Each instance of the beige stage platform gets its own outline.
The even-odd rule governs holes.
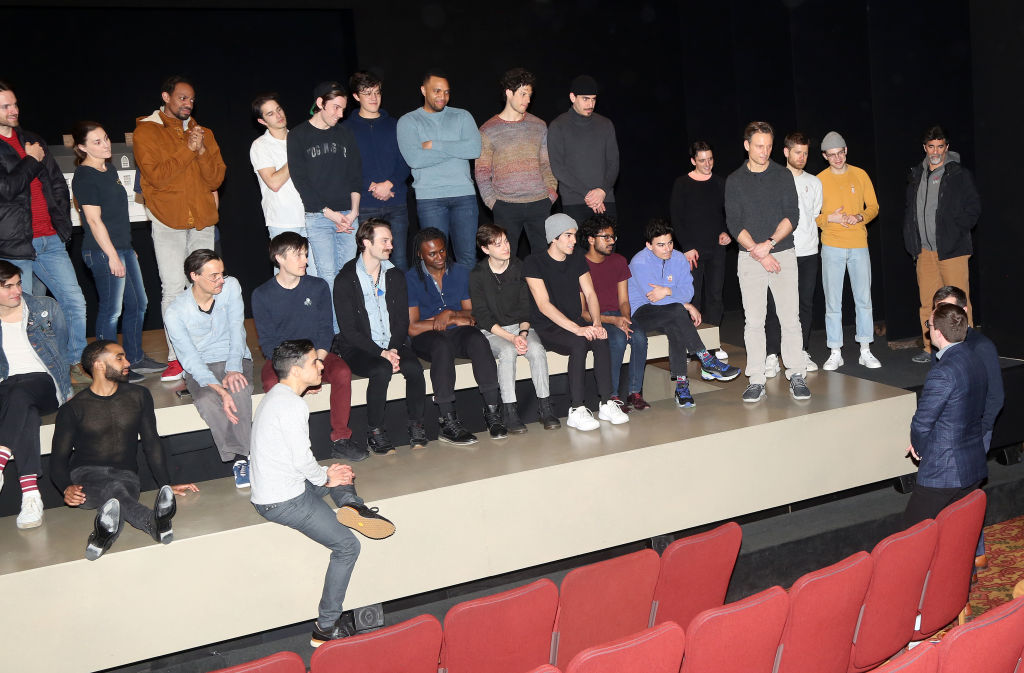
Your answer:
[[[818,372],[807,377],[814,396],[804,403],[791,400],[783,376],[768,382],[769,398],[752,406],[739,401],[746,379],[715,385],[699,382],[696,365],[691,363],[697,407],[681,410],[665,399],[618,427],[603,422],[599,431],[545,430],[533,423],[524,436],[458,448],[433,442],[426,450],[372,458],[355,466],[359,493],[397,523],[398,533],[384,542],[365,539],[345,606],[373,604],[503,573],[883,480],[914,470],[904,455],[915,398],[913,393],[835,373]],[[173,545],[162,547],[128,527],[112,551],[95,563],[82,558],[93,513],[68,509],[48,510],[43,528],[18,532],[11,516],[0,521],[0,592],[5,602],[0,614],[5,671],[93,671],[315,618],[328,552],[294,531],[262,520],[228,479],[202,483],[202,493],[180,498]],[[665,378],[649,370],[651,391]],[[743,365],[737,348],[732,363]]]

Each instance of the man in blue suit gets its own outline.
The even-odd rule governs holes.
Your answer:
[[[928,518],[933,518],[946,506],[965,496],[980,485],[987,476],[986,454],[983,442],[983,422],[988,384],[985,369],[970,349],[961,345],[967,335],[968,321],[966,312],[957,305],[943,303],[935,307],[930,320],[926,324],[933,344],[938,347],[937,363],[928,374],[911,425],[911,445],[908,452],[920,462],[916,485],[904,513],[904,524],[908,527]]]

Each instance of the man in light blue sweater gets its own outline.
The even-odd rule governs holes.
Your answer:
[[[479,158],[481,151],[481,135],[469,111],[447,106],[451,91],[446,74],[431,70],[425,75],[421,89],[425,101],[423,106],[399,118],[397,129],[399,149],[412,171],[420,228],[436,227],[446,234],[455,253],[457,263],[472,270],[476,259],[475,233],[479,223],[475,187],[470,173],[469,160]]]
[[[628,281],[629,301],[633,309],[632,320],[646,332],[657,330],[665,333],[669,341],[670,375],[676,383],[675,400],[678,407],[693,407],[695,403],[689,389],[687,375],[687,353],[696,353],[701,360],[701,378],[709,380],[731,381],[740,374],[739,368],[727,365],[708,352],[695,328],[701,324],[700,312],[690,303],[693,297],[693,285],[689,262],[683,254],[674,250],[672,225],[667,220],[653,219],[645,228],[646,247],[634,256],[629,265],[631,276]]]

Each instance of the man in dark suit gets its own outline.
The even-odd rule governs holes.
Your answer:
[[[932,343],[938,348],[937,363],[928,374],[911,425],[911,445],[908,452],[920,462],[916,485],[904,513],[904,524],[908,527],[928,518],[933,518],[945,507],[975,490],[988,475],[983,440],[983,421],[988,384],[985,369],[970,349],[962,345],[967,333],[968,319],[965,310],[953,304],[939,304],[926,324]]]

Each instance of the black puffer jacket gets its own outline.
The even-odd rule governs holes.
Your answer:
[[[939,186],[936,220],[936,244],[939,260],[973,254],[971,231],[975,226],[981,211],[980,199],[970,172],[955,159],[947,160]],[[921,162],[911,169],[908,180],[904,226],[905,247],[908,253],[916,259],[922,248],[917,212],[917,194],[926,165]]]
[[[34,134],[15,127],[15,132],[23,147],[28,142],[41,143],[46,155],[41,163],[30,157],[20,158],[14,149],[5,142],[0,141],[0,215],[0,257],[10,259],[34,259],[30,183],[35,177],[40,179],[54,228],[62,241],[70,240],[72,230],[70,215],[70,195],[64,176],[43,140]]]

